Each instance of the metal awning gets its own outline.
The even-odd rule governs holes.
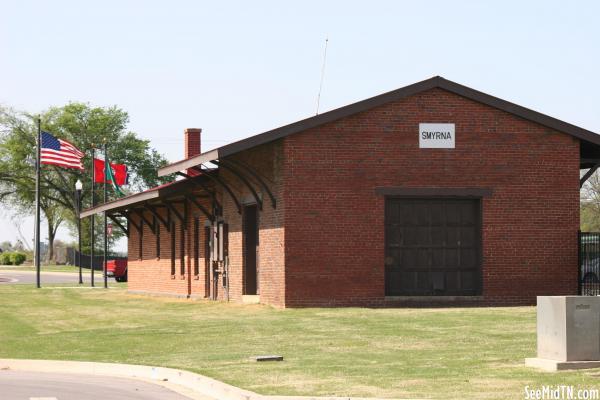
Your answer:
[[[266,183],[259,174],[247,165],[241,162],[230,160],[211,160],[220,168],[202,168],[202,164],[198,164],[197,157],[186,160],[185,165],[178,164],[177,169],[182,168],[195,172],[191,174],[178,171],[174,172],[185,179],[175,181],[87,209],[80,214],[80,218],[86,218],[103,212],[129,236],[129,229],[118,219],[125,218],[129,224],[139,231],[140,227],[130,216],[135,215],[145,222],[154,231],[157,223],[164,225],[166,229],[170,230],[170,225],[156,210],[161,207],[168,209],[169,221],[171,214],[183,223],[187,221],[188,207],[196,209],[206,216],[209,220],[214,221],[218,215],[222,215],[222,206],[215,189],[219,187],[223,189],[223,195],[229,196],[236,206],[238,213],[242,212],[241,202],[230,183],[220,173],[221,167],[231,172],[252,193],[258,206],[262,209],[263,202],[257,191],[259,187],[270,197],[272,207],[276,209],[276,199]],[[212,207],[206,207],[198,201],[198,196],[211,198]],[[181,215],[173,205],[177,203],[184,204],[185,212]],[[147,211],[152,215],[153,221],[147,220],[143,214]],[[198,192],[205,194],[199,196]]]
[[[133,205],[166,196],[171,195],[188,182],[183,181],[176,181],[155,187],[139,193],[134,194],[89,208],[81,212],[80,218],[84,218],[107,211],[123,209]]]
[[[199,165],[215,160],[219,159],[219,153],[218,148],[187,159],[181,160],[166,166],[158,169],[158,176],[160,177],[176,173],[193,167]]]
[[[103,213],[129,237],[133,228],[139,236],[138,245],[138,257],[142,259],[143,249],[143,242],[142,238],[145,226],[149,228],[151,233],[158,239],[162,226],[170,236],[170,241],[175,240],[175,234],[184,235],[184,231],[188,229],[190,218],[198,218],[198,214],[203,214],[207,220],[214,222],[221,208],[216,204],[215,186],[207,177],[209,173],[217,173],[217,170],[204,171],[200,173],[181,180],[175,181],[135,194],[87,209],[80,214],[81,219]],[[181,242],[181,267],[183,272],[184,265],[183,256],[185,241]],[[212,207],[198,200],[201,198],[210,199]],[[181,229],[179,234],[176,230],[176,225]],[[172,253],[172,269],[174,264],[174,257]]]
[[[151,191],[149,192],[143,192],[129,196],[87,209],[81,212],[80,218],[84,218],[107,211],[122,208],[142,202],[160,197],[159,192],[157,191]]]
[[[173,204],[182,203],[187,207],[186,201],[190,202],[192,208],[196,208],[210,220],[215,220],[215,208],[220,210],[220,206],[216,199],[214,191],[214,186],[208,182],[200,183],[207,178],[201,174],[190,178],[172,182],[152,188],[140,193],[135,194],[87,209],[80,214],[80,218],[84,218],[104,212],[106,212],[108,217],[125,231],[124,226],[118,221],[117,217],[124,217],[131,224],[130,214],[141,210],[150,212],[150,214],[169,229],[164,220],[157,211],[158,208],[164,207],[176,216],[180,217],[177,211],[174,211]],[[198,197],[209,197],[213,203],[213,207],[209,210],[198,201]],[[198,193],[199,189],[201,194]]]

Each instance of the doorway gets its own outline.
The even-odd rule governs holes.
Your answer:
[[[259,244],[258,219],[258,212],[256,204],[245,205],[243,209],[243,228],[244,276],[244,295],[255,295],[259,294],[258,248]]]
[[[481,255],[481,207],[479,199],[441,198],[409,199],[401,198],[390,198],[386,200],[385,230],[386,267],[385,272],[386,296],[467,295],[476,295],[480,293]]]

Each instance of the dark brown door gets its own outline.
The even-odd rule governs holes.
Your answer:
[[[386,202],[386,251],[385,263],[386,269],[386,296],[401,295],[475,295],[480,293],[480,249],[481,243],[480,220],[480,203],[478,199],[423,199],[389,198]]]
[[[258,217],[256,205],[246,205],[243,210],[243,229],[244,251],[244,294],[249,295],[257,295],[259,290],[258,283],[258,267],[257,259],[258,237]]]

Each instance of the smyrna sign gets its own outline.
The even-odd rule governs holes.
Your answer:
[[[451,123],[419,123],[419,148],[455,148],[455,124]]]

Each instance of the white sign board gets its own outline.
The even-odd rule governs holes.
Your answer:
[[[419,148],[455,148],[455,124],[451,123],[419,123]]]

